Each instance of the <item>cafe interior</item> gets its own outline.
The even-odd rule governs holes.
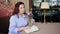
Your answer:
[[[9,30],[8,30],[10,22],[9,24],[10,15],[11,16],[13,12],[13,8],[14,9],[16,3],[20,1],[23,2],[24,2],[26,10],[26,12],[30,11],[33,15],[32,18],[34,19],[35,23],[35,24],[39,29],[39,31],[33,32],[29,34],[60,34],[60,0],[0,0],[0,34],[8,34]],[[27,34],[25,32],[21,32],[21,34]]]

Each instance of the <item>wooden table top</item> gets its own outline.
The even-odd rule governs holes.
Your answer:
[[[45,24],[41,23],[37,23],[35,24],[39,29],[39,31],[34,32],[28,34],[30,34],[60,34],[60,23],[49,23]],[[21,34],[26,34],[28,33],[26,33],[23,31],[22,30]]]

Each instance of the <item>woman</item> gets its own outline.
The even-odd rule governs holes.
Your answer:
[[[25,6],[23,2],[19,2],[17,3],[16,3],[13,13],[13,14],[10,19],[9,32],[9,34],[22,34],[20,32],[24,30],[24,29],[28,29],[31,28],[27,25],[28,23],[28,18],[25,14],[24,16],[25,10]]]

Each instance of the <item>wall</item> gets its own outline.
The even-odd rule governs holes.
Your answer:
[[[10,0],[10,2],[14,4],[20,1],[25,3],[26,12],[27,11],[29,11],[29,0]]]

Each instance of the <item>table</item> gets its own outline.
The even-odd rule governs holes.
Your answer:
[[[45,24],[41,23],[37,23],[35,24],[40,30],[39,31],[31,33],[29,34],[60,34],[60,23],[49,23]],[[21,33],[22,34],[26,34],[23,30]]]

